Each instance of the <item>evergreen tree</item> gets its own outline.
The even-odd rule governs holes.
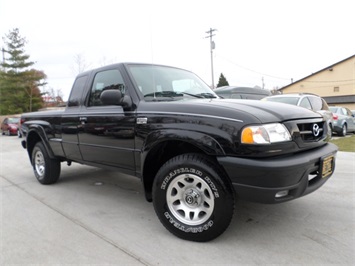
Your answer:
[[[222,72],[219,78],[219,81],[217,85],[217,89],[219,87],[225,86],[229,86],[229,84],[227,80],[223,74]]]
[[[3,49],[4,59],[1,64],[0,75],[0,114],[4,115],[11,114],[19,114],[25,112],[35,111],[42,107],[43,101],[39,87],[44,85],[46,76],[43,72],[29,67],[34,66],[34,62],[29,61],[29,55],[26,55],[24,49],[27,40],[19,35],[19,29],[16,28],[9,32],[3,39],[6,48]]]

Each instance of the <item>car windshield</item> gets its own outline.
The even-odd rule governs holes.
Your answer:
[[[277,97],[264,98],[265,100],[275,102],[285,103],[294,105],[298,105],[297,104],[299,100],[299,97],[281,97],[277,96]]]
[[[133,64],[128,66],[129,71],[134,80],[139,91],[146,101],[165,101],[182,100],[198,98],[219,98],[201,79],[191,72],[180,69],[165,66],[147,65],[135,65]]]
[[[19,118],[9,118],[8,121],[9,124],[15,124],[19,123]]]

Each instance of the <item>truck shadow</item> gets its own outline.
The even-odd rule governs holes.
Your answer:
[[[78,165],[74,165],[70,167],[63,167],[62,175],[58,182],[55,186],[70,187],[80,193],[92,198],[99,196],[101,201],[106,201],[108,205],[111,201],[121,202],[125,204],[124,208],[132,209],[132,211],[143,212],[147,219],[158,222],[153,227],[161,226],[154,212],[153,205],[145,201],[143,186],[140,179],[114,171],[110,171],[92,167]],[[235,206],[234,216],[230,225],[226,233],[214,241],[227,241],[235,242],[238,238],[238,241],[249,241],[250,235],[261,234],[271,235],[273,231],[278,232],[283,231],[287,234],[288,228],[291,227],[297,231],[297,225],[296,220],[302,219],[302,214],[299,218],[302,203],[293,201],[280,204],[273,204],[269,205],[254,203],[238,200]],[[98,207],[92,206],[93,210]],[[115,208],[120,208],[120,206],[115,206]]]

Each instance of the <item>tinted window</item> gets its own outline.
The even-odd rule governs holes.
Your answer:
[[[118,69],[111,69],[113,70],[108,70],[96,73],[92,86],[89,98],[89,106],[99,106],[103,105],[100,99],[101,92],[105,90],[112,89],[117,89],[121,91],[123,96],[125,92],[124,82],[123,84],[123,79]]]
[[[87,76],[84,76],[77,78],[73,86],[68,102],[68,107],[72,107],[79,106],[80,102],[82,98],[82,95],[87,78]]]

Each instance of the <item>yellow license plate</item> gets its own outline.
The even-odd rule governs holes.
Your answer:
[[[333,173],[334,165],[334,155],[326,157],[322,160],[321,168],[322,178],[325,178],[329,176]]]

